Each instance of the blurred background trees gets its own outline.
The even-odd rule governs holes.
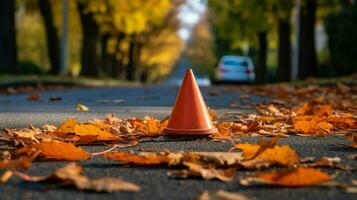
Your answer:
[[[212,77],[215,68],[220,57],[229,54],[252,56],[256,68],[257,82],[287,81],[319,76],[329,77],[347,75],[357,71],[357,58],[355,54],[357,26],[357,6],[354,0],[223,0],[196,0],[207,6],[206,10],[190,33],[190,37],[186,42],[179,36],[180,20],[178,16],[181,6],[185,4],[184,0],[68,0],[68,49],[67,74],[74,76],[105,77],[134,81],[150,82],[159,80],[170,73],[183,53],[188,56],[193,66],[202,74],[208,74]],[[0,10],[0,73],[13,73],[48,74],[57,75],[61,73],[61,56],[60,48],[63,35],[63,0],[3,0]]]
[[[72,75],[80,75],[90,77],[109,77],[137,81],[154,81],[170,73],[180,55],[184,45],[177,32],[179,25],[177,17],[177,10],[184,1],[178,0],[124,0],[120,1],[112,0],[75,0],[68,1],[69,35],[69,50],[68,73]],[[54,75],[59,75],[61,71],[60,66],[60,44],[62,35],[63,23],[63,0],[7,0],[2,3],[0,19],[1,23],[0,36],[1,47],[0,58],[1,73],[9,73],[16,72],[16,63],[19,59],[19,73],[48,73]]]

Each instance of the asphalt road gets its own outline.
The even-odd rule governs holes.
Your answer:
[[[225,183],[218,181],[206,181],[198,179],[174,179],[165,174],[171,169],[163,166],[155,167],[135,167],[117,164],[113,161],[106,160],[101,157],[95,157],[87,161],[79,162],[84,166],[85,174],[90,177],[119,177],[136,184],[142,188],[142,192],[134,193],[119,192],[110,194],[79,191],[68,188],[60,188],[49,190],[44,190],[44,185],[25,183],[15,177],[7,183],[0,186],[0,199],[86,199],[194,199],[205,190],[212,191],[222,189],[232,192],[238,192],[254,199],[288,199],[292,200],[299,199],[355,199],[356,195],[348,194],[341,189],[321,188],[317,187],[301,188],[253,187],[242,186],[238,183],[238,179],[229,183]],[[27,94],[23,94],[7,96],[0,96],[0,128],[9,127],[25,127],[32,124],[37,126],[46,123],[58,124],[68,117],[78,117],[81,121],[103,116],[108,113],[114,113],[121,117],[130,117],[137,116],[142,117],[149,114],[161,118],[167,116],[174,101],[178,88],[171,86],[151,86],[145,87],[86,89],[75,89],[68,91],[52,91],[40,93],[41,99],[46,100],[52,96],[58,96],[64,99],[58,102],[38,101],[26,101]],[[280,140],[280,144],[288,144],[297,151],[301,157],[312,156],[316,157],[329,156],[339,156],[345,162],[356,165],[356,161],[346,160],[347,156],[357,152],[341,144],[347,144],[346,140],[341,137],[309,138],[292,136]],[[226,151],[232,146],[228,143],[199,140],[195,141],[188,141],[168,139],[159,139],[151,141],[147,141],[126,150],[160,150],[183,151]],[[265,99],[252,96],[248,99],[240,97],[241,93],[235,92],[220,87],[202,88],[207,104],[221,113],[227,111],[230,103],[235,100],[244,106],[256,102],[262,101]],[[67,162],[36,162],[26,173],[33,175],[48,175],[55,169],[63,166]],[[336,180],[347,183],[353,179],[357,179],[357,173],[340,172]],[[78,102],[91,108],[90,112],[75,112],[75,106]],[[84,148],[91,152],[98,152],[107,148],[99,146],[89,146]],[[120,104],[99,102],[98,100],[113,100],[116,99],[123,99],[127,102]],[[240,112],[254,112],[248,109],[236,109],[230,108],[229,111]],[[245,138],[241,141],[257,141],[259,138]],[[210,91],[219,92],[219,96],[209,96]],[[248,172],[239,172],[239,176],[244,176]],[[331,174],[335,171],[325,170]]]

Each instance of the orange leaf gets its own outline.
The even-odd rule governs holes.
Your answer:
[[[40,96],[38,94],[34,93],[32,94],[30,94],[27,98],[28,101],[36,101],[40,99]]]
[[[60,142],[50,141],[52,142],[43,142],[36,144],[32,144],[28,146],[22,148],[18,150],[19,155],[20,154],[33,154],[33,152],[40,152],[39,157],[41,157],[48,160],[69,160],[73,161],[78,160],[87,160],[90,156],[90,154],[81,148],[74,145],[70,143]]]
[[[97,139],[100,140],[104,141],[111,140],[115,140],[116,138],[116,136],[109,132],[104,130],[102,130],[95,126],[91,124],[76,124],[74,127],[73,131],[76,135],[81,136],[86,136],[90,135],[97,136]]]
[[[243,157],[246,159],[252,159],[252,158],[256,159],[269,161],[275,164],[287,165],[291,165],[295,164],[299,162],[299,158],[295,151],[290,148],[290,147],[286,145],[282,146],[274,146],[269,148],[265,148],[265,150],[258,154],[257,154],[260,148],[261,150],[261,145],[255,144],[243,143],[245,144],[236,144],[235,147],[242,150],[243,152]]]
[[[23,157],[16,160],[4,161],[0,161],[0,168],[18,168],[27,169],[32,165],[33,157]]]
[[[220,124],[219,122],[217,129],[218,127],[218,132],[212,135],[213,138],[217,139],[221,139],[223,140],[227,139],[231,139],[231,131],[232,133],[231,129],[232,123],[230,122],[221,122]]]
[[[299,132],[306,134],[313,134],[318,133],[325,132],[329,133],[333,127],[333,126],[322,118],[317,117],[313,116],[307,116],[303,115],[301,116],[295,117],[293,120],[293,126],[296,131]]]
[[[292,169],[284,169],[279,171],[275,171],[264,173],[258,174],[256,177],[268,183],[269,184],[280,186],[293,187],[298,187],[314,185],[331,180],[331,178],[328,174],[316,169],[310,168],[298,167],[300,168]]]
[[[76,119],[74,118],[70,118],[68,119],[60,125],[57,131],[60,132],[68,133],[73,132],[73,130],[75,126],[77,123]]]
[[[332,106],[330,105],[323,105],[319,107],[314,110],[314,115],[319,116],[329,115],[332,111]]]
[[[123,152],[114,152],[116,153],[112,153],[104,154],[104,156],[108,159],[118,161],[125,163],[141,165],[156,165],[165,164],[169,162],[169,161],[168,157],[164,155],[160,155],[155,153],[147,153],[140,155],[139,153],[139,155]]]

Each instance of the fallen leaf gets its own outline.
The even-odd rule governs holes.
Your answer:
[[[280,186],[289,187],[302,187],[316,185],[325,182],[330,181],[332,178],[327,173],[311,168],[298,167],[300,168],[288,169],[284,169],[277,171],[275,171],[260,173],[252,177],[247,178],[240,181],[242,185],[264,184]]]
[[[123,152],[116,152],[112,153],[104,154],[104,157],[111,160],[119,161],[123,163],[139,165],[156,165],[165,164],[169,163],[169,159],[167,155],[158,153],[151,153],[147,152],[139,154],[135,154]]]
[[[223,190],[219,190],[214,192],[205,191],[199,196],[198,200],[248,200],[251,199],[246,196],[238,193],[236,193],[228,192]]]
[[[182,170],[172,171],[168,172],[168,175],[171,176],[185,178],[192,176],[193,177],[200,177],[206,180],[217,179],[225,182],[229,182],[233,180],[235,176],[235,170],[234,168],[222,169],[216,169],[212,167],[208,167],[206,168],[201,165],[193,163],[185,162],[184,165],[188,167],[188,169]]]
[[[109,140],[113,140],[117,139],[117,137],[111,133],[105,130],[103,130],[97,127],[92,124],[76,124],[73,129],[73,133],[74,133],[79,136],[89,136],[87,135],[97,136],[97,140],[107,141]]]
[[[76,119],[74,118],[70,118],[68,119],[61,124],[58,129],[58,132],[67,133],[73,132],[74,128],[77,123]]]
[[[77,104],[76,109],[78,111],[89,111],[90,110],[89,107],[86,106],[82,104]]]
[[[71,161],[82,160],[86,160],[90,158],[90,154],[81,148],[69,143],[54,141],[50,141],[52,142],[43,142],[36,144],[31,144],[18,150],[18,154],[24,154],[31,155],[35,152],[40,152],[38,156],[43,159],[48,160],[67,160]]]
[[[122,180],[118,178],[107,178],[91,179],[86,177],[82,175],[83,168],[75,163],[73,162],[57,170],[51,175],[44,177],[29,176],[20,172],[15,171],[14,174],[19,177],[28,182],[50,182],[57,183],[62,186],[73,186],[81,190],[87,190],[99,192],[114,192],[119,191],[136,192],[140,191],[140,187],[132,183]]]
[[[334,168],[342,170],[352,170],[352,167],[348,166],[350,165],[342,164],[341,162],[341,158],[337,157],[322,157],[322,158],[310,164],[305,165],[303,166],[314,167],[318,167],[323,168],[321,167],[330,168]]]
[[[293,165],[299,162],[299,158],[295,151],[290,148],[290,147],[286,145],[280,146],[274,146],[276,142],[275,140],[271,140],[273,141],[270,143],[264,144],[258,145],[260,144],[252,144],[246,143],[240,144],[236,144],[235,147],[242,150],[243,152],[243,156],[245,160],[263,160],[268,161],[273,164],[279,164],[284,166],[288,166]]]
[[[34,161],[34,157],[23,157],[16,160],[0,160],[0,168],[17,168],[28,169],[32,164],[33,159]]]
[[[40,96],[38,94],[34,93],[32,94],[30,94],[27,98],[28,101],[36,101],[40,99]]]
[[[9,170],[5,171],[0,177],[0,183],[5,183],[10,179],[13,174],[13,172]]]
[[[326,133],[330,133],[330,132],[333,127],[333,126],[322,118],[320,118],[313,116],[307,116],[301,115],[303,116],[298,116],[293,119],[293,126],[295,130],[296,131],[300,133],[309,134]]]

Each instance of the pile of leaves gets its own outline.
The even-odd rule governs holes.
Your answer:
[[[168,117],[162,120],[151,117],[122,119],[111,114],[102,119],[97,119],[86,122],[79,122],[74,118],[68,119],[58,126],[50,125],[44,125],[38,128],[32,126],[21,129],[5,129],[5,135],[0,136],[0,140],[8,144],[9,148],[1,150],[0,161],[0,168],[8,169],[0,178],[0,182],[5,182],[14,175],[26,181],[31,182],[47,182],[74,187],[83,190],[90,190],[102,192],[125,191],[135,192],[140,191],[140,187],[132,183],[119,179],[104,178],[100,179],[92,179],[81,175],[82,167],[74,163],[65,166],[46,177],[33,177],[15,169],[28,169],[35,161],[73,161],[88,160],[95,156],[102,156],[107,159],[112,160],[124,165],[134,165],[149,166],[153,165],[180,166],[181,170],[168,171],[169,176],[180,178],[197,177],[207,180],[216,179],[227,182],[237,179],[236,171],[254,171],[248,177],[239,177],[241,185],[272,185],[286,187],[301,187],[314,185],[325,186],[341,187],[349,191],[356,191],[356,187],[351,184],[332,182],[335,177],[317,168],[331,168],[348,171],[354,171],[355,167],[342,163],[341,159],[328,157],[316,158],[301,158],[289,145],[278,145],[279,138],[294,135],[307,137],[344,135],[353,142],[350,148],[357,148],[357,138],[356,133],[357,125],[356,88],[340,84],[336,87],[327,87],[315,86],[301,87],[282,84],[268,87],[260,86],[260,88],[250,87],[249,92],[268,95],[273,98],[268,101],[255,105],[256,111],[246,114],[233,115],[227,118],[225,113],[218,115],[210,109],[211,117],[219,132],[207,138],[216,141],[229,140],[232,144],[232,151],[228,152],[136,152],[117,150],[123,147],[130,147],[150,138],[164,138],[163,130],[167,127]],[[239,143],[240,137],[271,136],[272,140],[262,141],[257,144]],[[108,151],[91,153],[82,148],[83,145],[104,145],[108,147]],[[220,191],[212,194],[208,192],[202,194],[202,198],[211,195],[237,195]]]

